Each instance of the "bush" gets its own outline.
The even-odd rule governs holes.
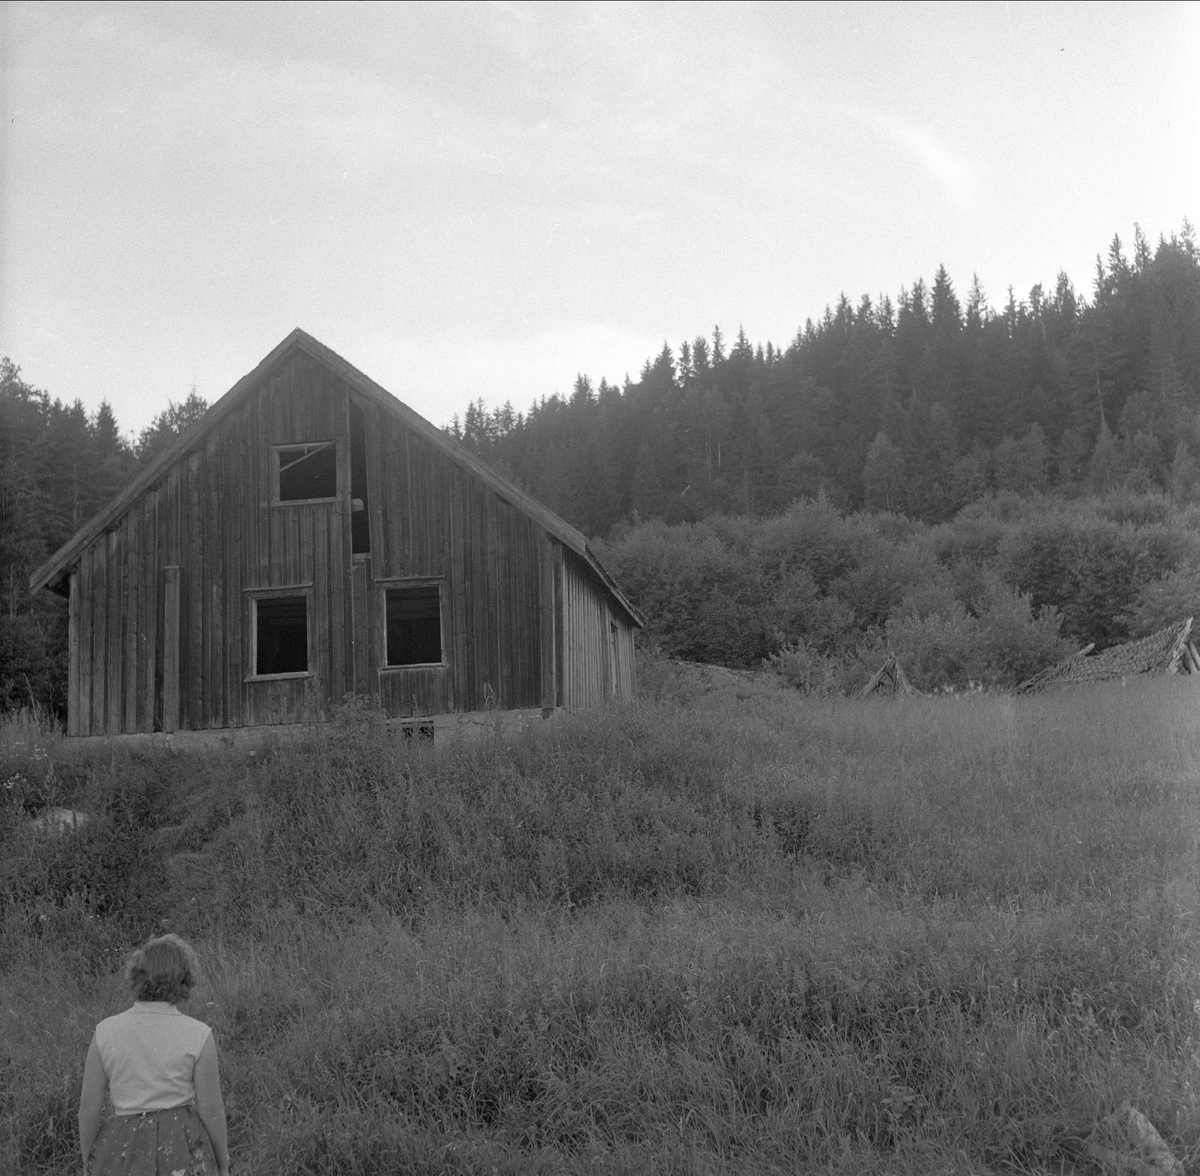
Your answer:
[[[1178,624],[1189,617],[1200,618],[1200,564],[1189,560],[1164,576],[1140,587],[1134,600],[1121,618],[1132,637],[1142,637],[1171,625]]]
[[[0,857],[0,942],[11,952],[20,941],[38,941],[72,953],[84,968],[106,968],[131,940],[155,930],[170,901],[165,857],[155,831],[170,821],[177,805],[163,758],[115,754],[107,764],[93,767],[85,779],[73,788],[60,787],[39,799],[85,812],[85,824],[58,832],[36,832],[27,817],[28,798],[9,801]]]
[[[657,642],[671,657],[739,666],[754,665],[771,650],[771,634],[763,618],[764,593],[754,565],[738,550],[722,519],[713,518],[701,523],[670,526],[657,520],[634,527],[617,540],[603,547],[602,555],[608,567],[648,618],[647,638]]]
[[[1060,635],[1060,617],[1052,605],[1035,611],[1028,597],[993,577],[976,604],[976,641],[986,668],[980,680],[988,684],[1006,686],[1015,685],[1068,656],[1074,649],[1073,644]]]
[[[1142,527],[1167,524],[1172,511],[1170,500],[1162,493],[1136,493],[1128,490],[1113,492],[1095,501],[1095,508],[1098,515],[1117,523]]]
[[[987,667],[983,652],[975,645],[979,626],[959,608],[949,614],[922,616],[914,614],[891,621],[887,628],[889,646],[894,650],[913,685],[926,692],[943,687],[965,688],[975,682],[983,682]]]
[[[1100,649],[1127,640],[1130,635],[1125,618],[1134,606],[1140,586],[1163,575],[1173,567],[1182,553],[1180,538],[1161,528],[1135,528],[1078,510],[1025,523],[1005,537],[1000,553],[1005,579],[1030,596],[1034,608],[1055,607],[1062,618],[1063,633],[1081,645],[1093,640]]]
[[[1071,644],[1060,637],[1058,615],[1052,607],[1033,612],[1029,599],[992,576],[985,579],[975,603],[974,616],[956,606],[941,613],[922,616],[914,612],[888,622],[888,640],[914,684],[924,691],[949,686],[960,690],[974,684],[1011,687],[1070,654]]]

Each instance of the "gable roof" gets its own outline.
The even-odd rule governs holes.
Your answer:
[[[644,627],[644,620],[600,563],[584,535],[501,475],[315,338],[297,327],[248,374],[215,402],[211,408],[144,469],[129,484],[30,576],[31,592],[47,587],[60,593],[71,568],[83,550],[102,533],[112,529],[129,507],[185,454],[196,446],[218,423],[236,409],[265,376],[295,350],[302,351],[348,383],[357,392],[395,418],[488,486],[501,498],[534,519],[545,530],[586,561],[635,626]]]

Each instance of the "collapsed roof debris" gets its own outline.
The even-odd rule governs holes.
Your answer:
[[[912,685],[895,655],[891,653],[884,663],[863,688],[857,696],[861,699],[866,698],[875,692],[888,693],[899,695],[918,695],[923,693]]]
[[[1040,672],[1016,687],[1015,693],[1032,693],[1058,686],[1108,681],[1132,676],[1200,672],[1200,656],[1190,640],[1193,618],[1189,617],[1185,622],[1164,628],[1146,637],[1091,654],[1095,644],[1090,644],[1060,663]]]

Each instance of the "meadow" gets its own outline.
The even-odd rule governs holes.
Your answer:
[[[1189,1167],[1200,1160],[1200,858],[1200,695],[1193,679],[1168,678],[1022,698],[986,693],[862,701],[811,699],[749,676],[712,690],[689,686],[665,663],[647,663],[638,706],[546,722],[523,735],[434,748],[392,738],[373,715],[352,704],[307,738],[250,752],[80,751],[28,713],[0,726],[0,1170],[29,1176],[79,1171],[74,1125],[83,1060],[94,1023],[128,1004],[120,973],[125,953],[148,935],[172,928],[197,944],[207,973],[189,1008],[217,1031],[235,1167],[259,1175],[352,1173],[971,1173],[1096,1171],[1083,1150],[1099,1119],[1130,1098]],[[28,819],[48,804],[89,812],[84,828],[53,837],[32,831]]]

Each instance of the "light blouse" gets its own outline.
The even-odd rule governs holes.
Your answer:
[[[95,1040],[108,1083],[109,1098],[117,1114],[124,1115],[196,1104],[196,1096],[193,1075],[195,1064],[211,1033],[209,1026],[182,1013],[171,1003],[137,1001],[129,1010],[103,1020],[95,1029]]]

